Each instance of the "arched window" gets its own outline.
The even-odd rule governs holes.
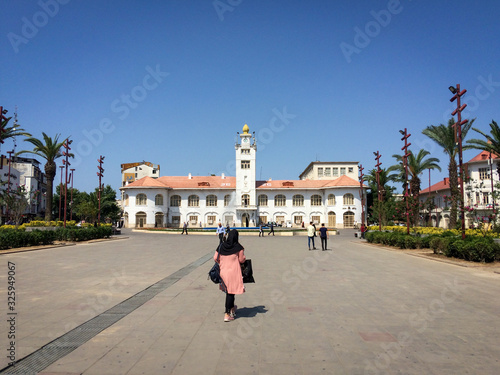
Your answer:
[[[316,194],[311,196],[311,206],[321,206],[322,204],[322,197],[319,195]]]
[[[249,206],[250,204],[250,195],[246,194],[244,194],[242,195],[242,199],[241,203],[243,207]]]
[[[349,193],[348,193],[343,196],[343,204],[346,205],[354,205],[354,198],[353,194]]]
[[[180,207],[181,205],[181,197],[178,195],[174,195],[170,197],[170,206],[173,207]]]
[[[208,195],[206,198],[206,206],[209,207],[216,207],[217,205],[217,196],[215,195]]]
[[[263,194],[258,196],[258,205],[261,206],[268,206],[268,199],[267,195]]]
[[[343,214],[343,224],[344,228],[350,228],[354,227],[354,213],[350,211],[348,211]]]
[[[124,197],[124,206],[128,206],[129,204],[129,198],[128,194],[125,194]]]
[[[328,205],[330,206],[334,206],[336,203],[335,199],[335,195],[333,194],[329,194],[328,197]]]
[[[285,195],[279,194],[280,195],[276,195],[274,199],[275,201],[275,206],[278,207],[286,206],[286,199]]]
[[[188,198],[188,206],[191,207],[199,207],[199,197],[196,195],[190,195]]]
[[[138,194],[136,197],[136,206],[145,205],[147,204],[147,196],[144,194]]]
[[[229,205],[231,201],[231,195],[228,194],[224,196],[224,205],[225,207],[229,206]]]
[[[304,206],[304,196],[299,194],[293,196],[293,206]]]
[[[159,206],[163,206],[163,195],[161,194],[157,194],[155,197],[155,205]]]

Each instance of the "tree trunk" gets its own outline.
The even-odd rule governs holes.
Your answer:
[[[46,206],[45,217],[45,221],[52,221],[52,211],[53,189],[53,182],[55,178],[56,170],[56,164],[53,162],[47,162],[44,167],[45,172],[47,180]]]
[[[449,174],[451,197],[450,219],[449,222],[449,229],[455,229],[457,222],[457,212],[458,212],[457,208],[460,201],[460,191],[458,183],[458,178],[457,165],[455,159],[451,157],[449,165]]]

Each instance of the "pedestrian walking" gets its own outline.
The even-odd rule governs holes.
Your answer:
[[[187,222],[184,222],[183,226],[183,230],[181,234],[181,235],[184,234],[184,231],[187,236],[188,234],[187,228],[188,226]]]
[[[219,243],[222,243],[224,241],[224,237],[226,233],[224,228],[221,223],[219,223],[217,229],[216,228],[216,233],[219,237]]]
[[[314,240],[315,232],[315,227],[313,226],[313,222],[311,221],[309,226],[307,228],[308,240],[308,244],[309,250],[311,250],[311,246],[310,245],[312,239],[313,250],[316,250]]]
[[[263,225],[264,224],[260,223],[259,228],[259,237],[262,237],[260,236],[264,237]]]
[[[270,232],[268,234],[269,236],[272,232],[273,236],[275,235],[274,232],[274,224],[272,221],[270,224]]]
[[[235,304],[235,294],[243,294],[245,291],[240,264],[244,263],[246,259],[243,246],[238,241],[239,235],[237,229],[232,229],[227,236],[227,240],[219,245],[220,259],[219,258],[220,274],[222,281],[219,288],[226,293],[225,307],[224,322],[229,322],[235,319],[237,307]],[[217,250],[214,255],[214,259],[217,263],[218,254]]]
[[[327,226],[326,228],[325,226],[324,222],[319,230],[320,232],[321,243],[323,252],[325,250],[327,250],[327,241],[329,238],[329,234]]]

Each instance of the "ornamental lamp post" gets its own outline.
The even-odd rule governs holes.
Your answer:
[[[359,176],[360,188],[361,208],[362,206],[361,221],[362,225],[365,225],[365,204],[363,187],[364,177],[363,171],[364,169],[360,163],[359,168]],[[362,235],[363,237],[363,232]]]
[[[405,152],[403,156],[403,165],[405,169],[405,190],[406,212],[406,219],[407,231],[407,235],[409,235],[410,231],[409,209],[409,205],[408,198],[409,200],[408,183],[408,157],[412,153],[408,152],[408,147],[412,144],[407,142],[408,137],[412,135],[407,133],[407,127],[403,130],[398,131],[404,136],[400,139],[406,143],[401,149]]]
[[[460,187],[460,199],[462,235],[462,239],[465,239],[465,224],[464,201],[464,174],[462,156],[462,126],[468,122],[468,119],[462,120],[461,116],[461,112],[466,108],[467,104],[461,105],[461,98],[468,90],[460,90],[460,83],[455,86],[457,87],[449,86],[449,91],[455,95],[450,99],[450,102],[457,100],[457,105],[456,109],[452,112],[452,116],[457,115],[457,122],[453,125],[455,128],[455,140],[458,145],[459,155],[459,165]]]
[[[63,173],[64,165],[62,165],[58,168],[60,168],[61,172],[60,193],[59,191],[59,210],[58,221],[61,221],[62,202],[63,182],[62,184],[63,178]]]
[[[381,215],[383,194],[380,185],[380,174],[381,170],[380,165],[382,164],[380,161],[380,157],[382,156],[378,151],[372,153],[375,155],[375,159],[377,162],[376,166],[377,168],[376,175],[376,179],[378,192],[379,212],[379,231],[382,231],[381,219]]]
[[[70,221],[72,221],[72,216],[73,198],[73,189],[74,173],[75,169],[73,168],[74,169],[70,169],[71,173],[70,175],[71,183],[71,187],[70,204]]]
[[[103,176],[104,169],[102,167],[103,162],[105,158],[105,157],[101,155],[99,159],[97,161],[99,162],[97,175],[99,178],[98,198],[98,223],[100,224],[101,204],[101,194],[102,188],[101,179]]]
[[[65,160],[63,160],[63,164],[65,167],[65,187],[64,196],[65,194],[64,203],[65,201],[64,210],[64,227],[66,227],[67,209],[67,186],[69,182],[68,177],[68,168],[71,164],[69,162],[69,157],[71,156],[69,152],[71,150],[70,145],[73,141],[66,139],[65,144],[64,142],[63,146],[65,149],[65,151],[63,151],[63,156],[65,156]]]

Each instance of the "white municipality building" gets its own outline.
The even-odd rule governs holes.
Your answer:
[[[186,221],[190,227],[212,227],[219,224],[241,227],[257,226],[262,222],[273,221],[283,225],[299,227],[312,221],[318,224],[324,223],[331,228],[347,228],[361,222],[362,212],[357,162],[312,162],[300,176],[300,180],[278,180],[256,181],[256,161],[257,143],[246,124],[235,147],[236,155],[236,176],[184,176],[144,177],[122,186],[122,190],[125,227],[179,227]]]

